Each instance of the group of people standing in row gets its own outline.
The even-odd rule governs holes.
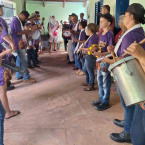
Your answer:
[[[141,4],[135,3],[130,5],[124,15],[121,15],[119,19],[119,25],[121,29],[119,33],[114,37],[114,24],[115,26],[114,17],[110,13],[110,9],[109,5],[104,5],[101,12],[100,17],[100,29],[95,23],[91,23],[87,25],[86,21],[84,19],[78,20],[78,16],[73,13],[70,17],[71,22],[70,25],[70,32],[73,34],[71,38],[68,39],[68,46],[69,64],[75,63],[73,70],[77,70],[76,74],[85,75],[86,77],[86,82],[81,85],[85,86],[84,91],[94,91],[95,89],[94,85],[95,79],[95,74],[94,72],[95,68],[95,64],[96,64],[97,76],[97,80],[99,92],[99,98],[97,101],[93,101],[92,104],[98,111],[104,111],[110,107],[110,90],[112,81],[110,72],[108,69],[110,65],[114,63],[113,58],[104,57],[109,54],[112,53],[117,56],[116,61],[123,59],[122,55],[126,52],[128,55],[124,56],[126,57],[130,56],[130,54],[141,60],[139,54],[144,56],[145,53],[143,49],[145,49],[145,44],[139,45],[138,43],[145,38],[143,29],[140,24],[145,24],[145,9]],[[118,93],[120,97],[121,103],[124,110],[124,120],[120,120],[116,119],[114,120],[114,124],[120,127],[122,127],[125,129],[120,133],[112,133],[110,136],[111,139],[117,142],[122,142],[133,143],[133,145],[145,145],[145,104],[143,103],[135,105],[130,106],[126,106],[118,85],[117,87],[116,85]],[[103,59],[100,63],[96,62],[97,58],[101,58],[99,57],[103,57]],[[141,54],[139,52],[144,52]]]

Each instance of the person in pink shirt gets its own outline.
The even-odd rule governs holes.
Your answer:
[[[51,33],[49,39],[50,45],[50,49],[49,50],[51,53],[52,49],[52,45],[54,41],[54,51],[58,51],[57,48],[57,44],[59,41],[59,36],[58,29],[60,28],[59,24],[57,28],[52,34]],[[48,24],[48,31],[49,29],[49,22]],[[55,20],[55,16],[51,16],[54,18]],[[57,22],[59,23],[58,20]]]

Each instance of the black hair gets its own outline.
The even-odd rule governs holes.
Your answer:
[[[40,14],[40,12],[39,11],[35,11],[36,14]]]
[[[108,5],[103,5],[104,8],[107,9],[107,10],[110,14],[110,6]]]
[[[107,21],[111,23],[110,26],[113,22],[113,18],[111,14],[107,13],[105,14],[101,14],[100,17],[101,19],[101,17],[107,19],[105,20],[109,20]]]
[[[135,21],[136,24],[141,23],[141,24],[145,24],[145,20],[144,13],[142,16],[138,14],[129,13],[132,15],[133,15],[133,17]]]
[[[56,16],[53,15],[52,17],[54,18]]]
[[[32,24],[30,25],[33,26],[38,25],[34,23]]]
[[[27,11],[23,11],[19,14],[23,14],[28,20],[28,18],[30,15]]]
[[[84,13],[79,13],[82,14],[84,17]]]
[[[81,21],[79,24],[84,28],[88,25],[87,24],[85,21]]]

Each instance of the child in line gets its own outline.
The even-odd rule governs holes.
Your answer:
[[[99,100],[97,101],[93,101],[92,104],[94,106],[96,106],[96,108],[98,111],[102,111],[109,108],[110,89],[111,87],[111,77],[110,73],[108,69],[110,65],[109,63],[101,62],[100,65],[100,67],[97,73],[97,78],[99,90]],[[113,19],[111,14],[107,13],[108,14],[102,14],[100,18],[100,27],[103,28],[103,32],[100,35],[99,41],[99,45],[101,48],[101,53],[94,51],[93,55],[98,56],[104,56],[110,53],[107,49],[107,46],[114,45],[115,45],[114,35],[110,29],[110,25],[113,23]]]
[[[77,42],[78,42],[76,47],[75,52],[76,53],[81,44],[85,42],[87,40],[87,36],[85,30],[86,25],[87,27],[86,22],[82,21],[79,23],[79,27],[80,33],[78,40],[77,38],[72,41]],[[82,53],[80,52],[81,53],[77,54],[77,59],[80,64],[81,64],[79,69],[76,73],[76,74],[81,75],[85,75],[83,68],[85,59],[84,58]]]

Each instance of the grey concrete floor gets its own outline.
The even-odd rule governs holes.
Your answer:
[[[98,90],[90,92],[84,92],[83,88],[80,84],[85,81],[85,76],[77,76],[72,69],[74,65],[69,65],[65,63],[67,63],[66,54],[62,53],[53,53],[51,54],[45,53],[40,55],[41,67],[30,70],[30,75],[38,81],[34,84],[25,84],[20,80],[18,81],[13,78],[12,82],[15,85],[16,89],[8,92],[8,96],[9,102],[11,109],[17,109],[21,111],[21,114],[18,116],[5,121],[5,132],[4,141],[5,145],[121,145],[115,142],[110,139],[110,133],[116,132],[120,133],[123,129],[118,127],[113,124],[113,119],[117,118],[119,119],[123,119],[123,110],[117,93],[111,93],[110,109],[100,112],[96,111],[94,107],[91,104],[92,101],[98,99]],[[122,145],[128,145],[123,143],[122,143]]]

